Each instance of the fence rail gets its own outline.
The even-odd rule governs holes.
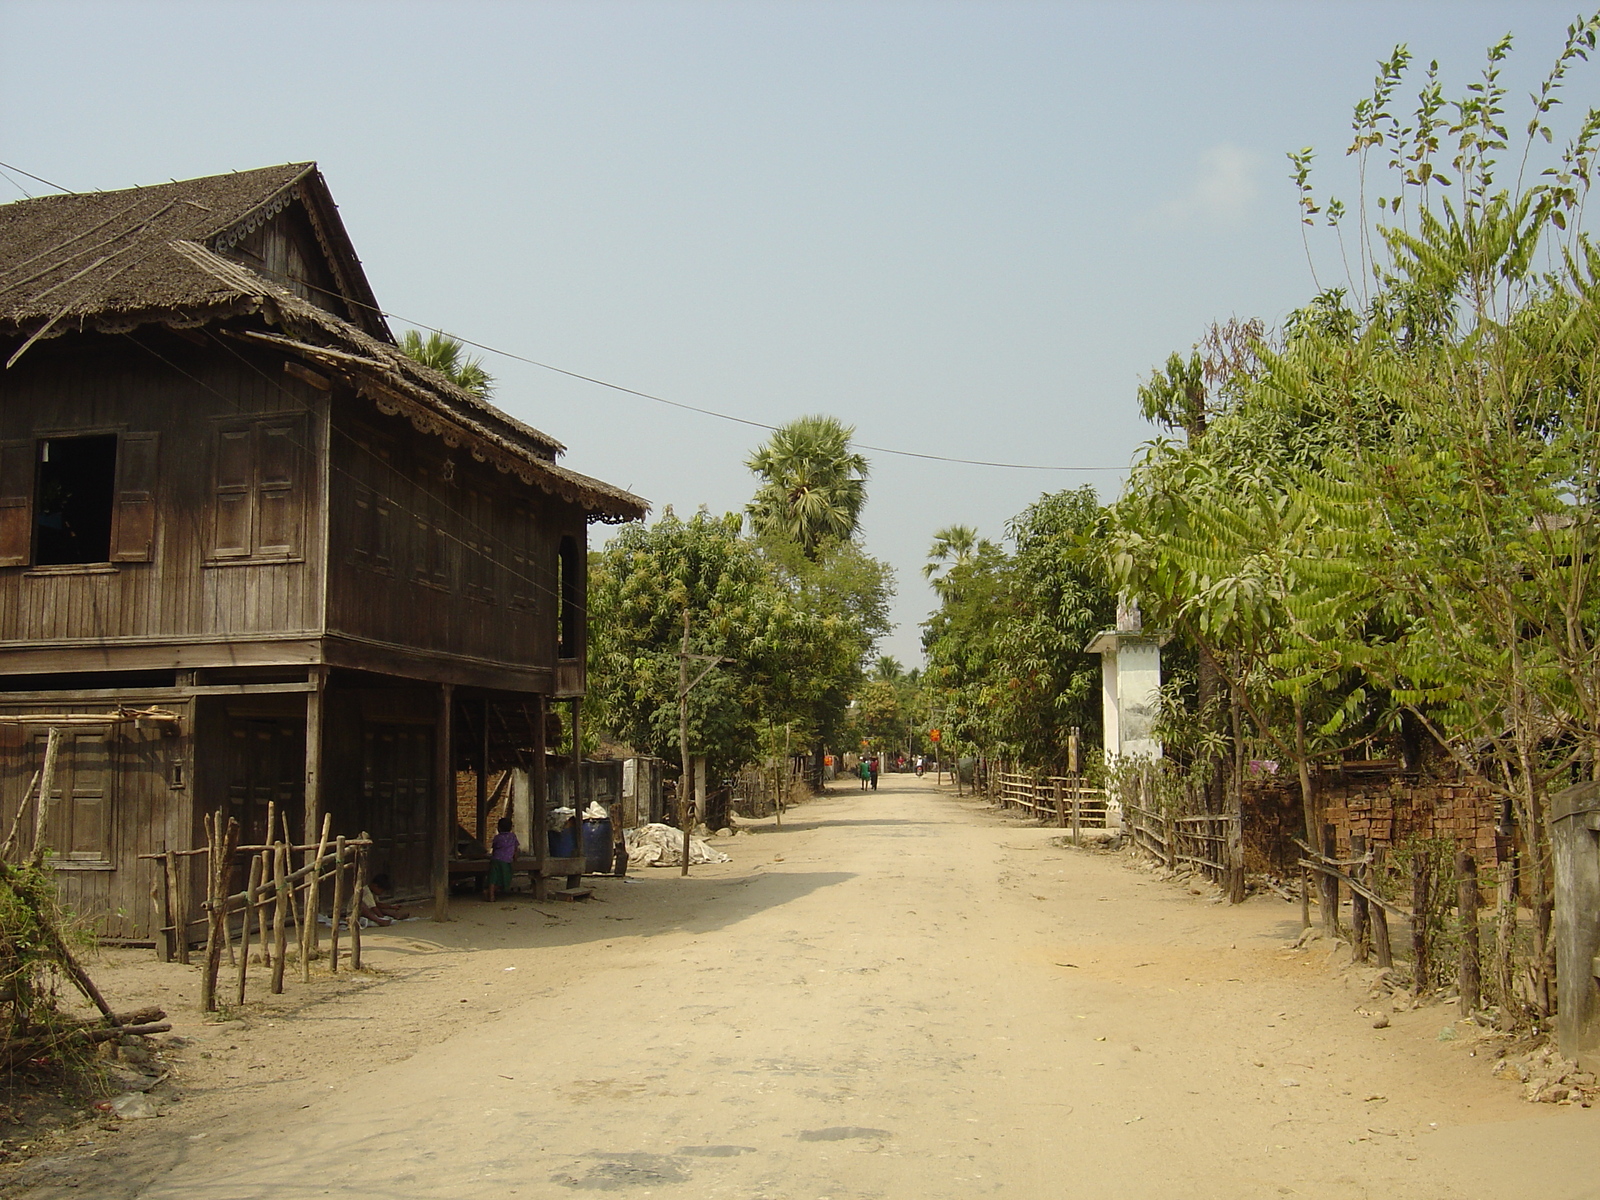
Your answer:
[[[1084,787],[1080,780],[1067,776],[1043,776],[1026,773],[1001,771],[994,775],[996,801],[1003,807],[1021,809],[1041,820],[1052,820],[1062,827],[1106,828],[1111,809],[1110,798],[1103,789]]]

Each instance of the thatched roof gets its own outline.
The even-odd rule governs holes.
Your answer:
[[[564,446],[398,351],[316,164],[301,163],[113,192],[55,195],[0,205],[0,338],[18,343],[3,354],[9,359],[33,341],[78,329],[117,333],[152,324],[186,328],[240,324],[235,318],[257,317],[273,330],[256,336],[344,378],[390,413],[402,411],[415,423],[540,488],[588,508],[592,518],[611,522],[639,519],[649,504],[637,496],[555,464]],[[301,202],[339,292],[313,303],[228,254],[242,240],[295,201]]]

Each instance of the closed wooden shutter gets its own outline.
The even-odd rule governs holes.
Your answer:
[[[214,537],[211,554],[216,557],[245,557],[251,553],[254,479],[254,430],[250,425],[219,430],[216,444]]]
[[[65,733],[57,765],[46,825],[46,843],[60,862],[108,863],[112,861],[111,784],[111,746],[108,732],[104,728]],[[43,734],[35,738],[35,763],[42,766],[47,738]]]
[[[27,440],[0,442],[0,566],[17,566],[30,564],[31,558],[35,441]]]
[[[300,421],[264,422],[259,426],[258,529],[256,553],[265,556],[292,555],[298,550],[299,504],[296,486],[298,473]]]
[[[117,451],[116,480],[110,558],[112,562],[147,562],[152,560],[156,517],[156,486],[158,459],[159,434],[151,433],[125,433],[120,437]]]

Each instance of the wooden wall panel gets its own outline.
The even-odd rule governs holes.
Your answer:
[[[326,412],[325,394],[284,373],[282,356],[213,336],[201,347],[152,330],[125,338],[70,335],[37,345],[13,368],[0,374],[0,441],[89,433],[150,433],[158,435],[152,561],[81,567],[0,567],[0,641],[94,644],[101,639],[237,637],[254,633],[320,632],[323,488],[321,470]],[[218,426],[246,418],[302,413],[298,427],[300,487],[296,488],[304,548],[297,561],[220,568],[206,566],[214,538],[214,455]]]
[[[555,665],[555,555],[561,534],[586,537],[583,511],[415,430],[405,420],[383,416],[367,401],[349,397],[333,402],[327,630],[399,646],[526,666]]]

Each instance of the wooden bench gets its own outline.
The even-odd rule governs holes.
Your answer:
[[[566,858],[546,857],[541,870],[539,861],[532,856],[520,856],[511,862],[512,874],[528,874],[533,882],[535,899],[545,899],[548,891],[546,880],[564,878],[566,892],[581,890],[581,881],[585,868],[585,860],[579,857]],[[490,859],[452,859],[448,865],[449,876],[452,881],[461,878],[487,876],[490,868]]]

